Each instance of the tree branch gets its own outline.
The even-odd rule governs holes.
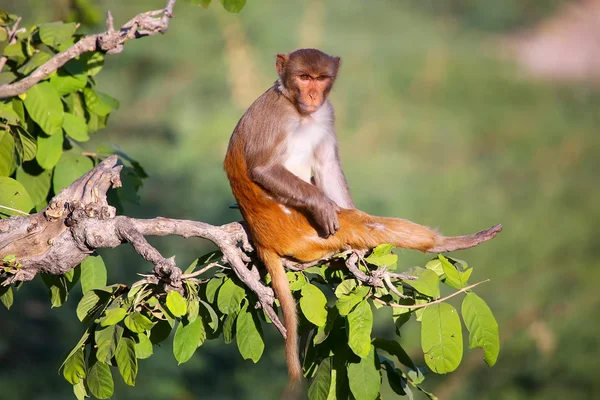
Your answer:
[[[107,21],[107,32],[86,36],[63,52],[57,54],[48,61],[40,66],[28,76],[16,82],[9,84],[0,85],[0,98],[12,97],[23,93],[69,61],[87,52],[101,51],[107,54],[119,54],[123,49],[124,43],[128,40],[154,35],[158,33],[165,33],[168,29],[169,21],[173,16],[173,10],[176,0],[168,0],[165,8],[139,14],[123,25],[119,30],[115,31],[112,15],[108,12]],[[1,66],[7,61],[3,57],[0,61]]]

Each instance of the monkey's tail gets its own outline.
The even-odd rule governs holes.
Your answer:
[[[286,360],[290,382],[290,386],[293,387],[302,380],[303,376],[302,367],[300,363],[298,347],[297,318],[297,314],[296,303],[289,286],[288,279],[280,258],[276,253],[263,251],[259,255],[271,277],[272,285],[276,296],[280,303],[283,314],[284,323],[287,333],[286,342]]]
[[[419,250],[425,252],[440,252],[451,251],[469,248],[493,238],[503,229],[499,224],[471,235],[446,237],[441,235],[435,230],[404,219],[379,217],[372,216],[355,209],[350,210],[343,210],[339,217],[341,228],[333,237],[345,244],[358,249],[368,249],[384,243],[391,243],[398,247]]]

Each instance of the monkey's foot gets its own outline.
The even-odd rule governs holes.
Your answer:
[[[498,233],[502,231],[502,224],[498,224],[490,228],[471,235],[450,237],[444,237],[440,238],[439,243],[432,247],[428,252],[437,253],[466,249],[474,247],[481,243],[485,242],[494,238]]]

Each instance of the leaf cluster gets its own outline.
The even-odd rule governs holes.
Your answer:
[[[48,199],[88,171],[103,157],[118,151],[102,148],[96,153],[85,153],[80,145],[89,140],[90,135],[105,127],[111,112],[119,108],[119,101],[96,89],[95,77],[103,67],[104,54],[100,52],[88,52],[70,61],[19,96],[0,99],[0,205],[0,217],[27,214],[33,210],[38,211],[45,207]],[[77,32],[78,24],[57,22],[41,24],[18,29],[13,37],[8,37],[16,18],[0,9],[0,55],[6,61],[0,73],[0,84],[10,84],[26,78],[57,54],[64,51],[81,39],[82,35]],[[134,160],[122,157],[127,166],[124,176],[134,180],[130,190],[137,190],[146,174]],[[122,194],[121,197],[136,200],[135,194]]]

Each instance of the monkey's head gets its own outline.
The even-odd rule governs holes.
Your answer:
[[[296,107],[299,112],[304,115],[312,113],[318,110],[328,97],[339,70],[340,58],[330,56],[316,49],[301,49],[288,54],[277,54],[276,61],[276,70],[279,75],[284,94]]]

